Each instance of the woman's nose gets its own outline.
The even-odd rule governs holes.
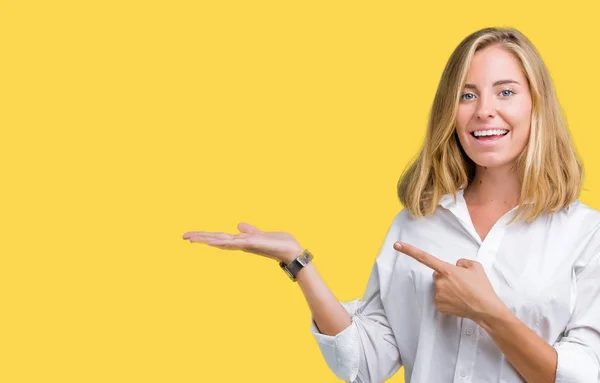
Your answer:
[[[496,109],[495,100],[489,96],[480,96],[479,100],[476,113],[478,118],[483,119],[496,116]]]

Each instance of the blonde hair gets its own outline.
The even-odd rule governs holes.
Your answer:
[[[456,135],[456,118],[460,95],[465,83],[469,67],[475,52],[491,45],[499,45],[515,56],[520,63],[529,84],[532,101],[531,127],[528,143],[515,162],[521,185],[519,204],[515,217],[530,222],[543,213],[553,213],[565,207],[578,198],[583,177],[583,168],[571,143],[571,139],[548,71],[538,51],[524,35],[514,28],[486,28],[470,34],[458,45],[447,62],[437,89],[430,113],[424,144],[418,157],[404,171],[398,183],[398,194],[400,201],[413,217],[419,218],[433,214],[442,196],[449,193],[455,196],[457,191],[471,182],[475,174],[475,164],[465,153]]]

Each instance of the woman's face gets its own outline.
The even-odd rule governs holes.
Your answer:
[[[513,54],[498,46],[489,46],[475,53],[467,75],[466,83],[461,94],[457,114],[457,132],[459,140],[465,152],[477,165],[489,168],[498,167],[513,163],[526,146],[530,130],[532,101],[527,80],[518,61]]]

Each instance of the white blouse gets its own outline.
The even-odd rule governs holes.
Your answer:
[[[322,335],[312,319],[311,329],[328,366],[338,378],[348,382],[383,382],[404,366],[406,383],[483,382],[525,382],[485,331],[471,320],[438,312],[433,304],[434,288],[431,269],[393,248],[394,241],[404,241],[452,264],[460,258],[472,259],[481,263],[496,293],[518,318],[556,349],[558,355],[557,382],[599,382],[600,360],[600,213],[578,200],[555,214],[539,216],[533,223],[514,222],[507,225],[517,208],[503,215],[482,242],[473,225],[461,189],[454,198],[450,193],[442,198],[433,216],[414,220],[404,208],[394,218],[372,269],[363,298],[341,303],[352,317],[352,324],[335,336]]]

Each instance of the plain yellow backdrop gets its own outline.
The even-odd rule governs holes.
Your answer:
[[[183,232],[195,230],[237,232],[236,224],[243,220],[269,231],[288,231],[313,252],[318,270],[340,301],[362,296],[373,263],[391,221],[401,208],[395,190],[399,174],[419,150],[436,86],[450,53],[465,35],[485,26],[516,26],[533,41],[550,69],[577,148],[586,168],[583,202],[600,209],[599,107],[598,3],[570,1],[558,6],[544,1],[465,2],[249,1],[0,1],[0,223],[0,382],[338,382],[328,368],[310,331],[310,312],[300,291],[272,260],[247,253],[222,250],[181,240]],[[403,382],[403,369],[389,381]]]

